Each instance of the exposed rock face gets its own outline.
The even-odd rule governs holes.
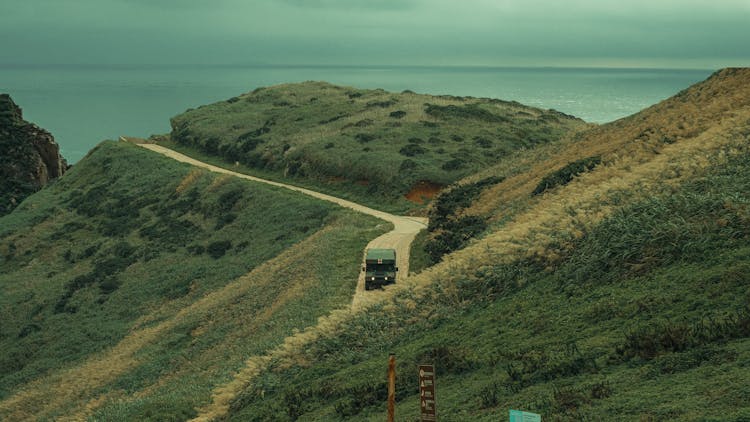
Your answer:
[[[23,119],[22,111],[7,94],[0,94],[0,215],[7,214],[27,196],[40,189],[52,179],[62,176],[68,167],[66,160],[59,154],[59,147],[50,133]]]

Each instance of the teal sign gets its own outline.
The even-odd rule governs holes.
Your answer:
[[[541,415],[529,412],[522,411],[518,410],[513,410],[511,409],[509,413],[509,422],[541,422]]]

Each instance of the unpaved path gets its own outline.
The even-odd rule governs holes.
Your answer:
[[[403,281],[409,274],[409,256],[411,244],[418,232],[427,227],[428,218],[399,216],[370,208],[350,201],[296,186],[268,180],[236,172],[209,164],[192,158],[168,148],[155,144],[139,143],[140,146],[179,161],[214,172],[230,175],[245,179],[263,183],[292,190],[366,214],[373,216],[391,223],[395,226],[393,230],[373,240],[368,244],[366,248],[392,248],[396,250],[397,256],[397,264],[399,268],[398,280]],[[360,272],[357,287],[352,302],[352,307],[355,308],[366,301],[367,296],[377,297],[381,293],[377,291],[372,291],[365,293],[364,284],[364,274]],[[120,139],[127,141],[124,137]]]

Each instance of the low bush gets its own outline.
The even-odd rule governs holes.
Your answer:
[[[360,133],[355,135],[355,139],[359,142],[361,143],[365,143],[370,142],[376,139],[376,136],[372,134],[364,133]]]
[[[421,146],[413,143],[410,143],[400,149],[399,152],[401,154],[408,157],[413,157],[413,156],[425,154],[427,150]]]
[[[442,119],[471,119],[495,123],[506,123],[511,121],[508,117],[497,115],[483,108],[477,104],[469,104],[461,106],[452,105],[442,106],[431,104],[426,104],[425,113],[431,116]]]
[[[206,248],[206,251],[212,258],[217,259],[223,256],[232,246],[232,241],[218,241],[210,243]]]
[[[484,231],[487,225],[483,218],[475,216],[467,216],[447,221],[441,228],[439,232],[426,243],[425,248],[434,263],[439,262],[444,255],[462,248],[468,241]]]
[[[433,204],[429,211],[429,230],[432,231],[442,227],[449,219],[452,216],[462,209],[468,207],[486,187],[502,182],[504,179],[500,177],[492,176],[473,183],[467,183],[459,185],[453,185],[448,189],[443,191],[434,199]]]
[[[452,158],[452,159],[444,163],[441,167],[443,170],[448,171],[455,171],[460,170],[466,167],[466,161],[462,159],[458,158]]]
[[[594,156],[572,162],[562,168],[547,175],[542,179],[532,193],[532,195],[538,195],[550,189],[568,184],[575,177],[583,173],[591,170],[601,163],[601,156]]]

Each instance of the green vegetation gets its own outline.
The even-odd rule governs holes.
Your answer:
[[[241,366],[247,354],[260,353],[276,346],[287,336],[316,322],[316,318],[348,303],[355,288],[361,254],[368,240],[388,229],[376,220],[288,191],[197,170],[129,144],[106,142],[96,148],[57,183],[31,196],[13,213],[0,219],[0,321],[0,399],[6,399],[22,389],[60,398],[58,406],[47,410],[31,400],[25,409],[52,418],[70,413],[82,403],[62,398],[74,391],[87,401],[86,394],[150,391],[148,398],[117,399],[99,410],[106,420],[160,420],[192,416],[196,403],[207,401],[214,385]],[[107,360],[108,376],[98,375],[91,365],[107,353],[117,353],[117,359]],[[193,365],[205,365],[205,374],[187,370]],[[264,277],[251,275],[258,268],[265,268]],[[0,418],[12,417],[0,406]],[[64,372],[80,371],[80,378]]]
[[[422,230],[417,235],[412,243],[409,258],[410,258],[409,269],[410,274],[415,274],[420,272],[424,269],[428,267],[433,263],[428,253],[426,252],[425,245],[428,240],[429,232],[426,230]]]
[[[229,164],[239,163],[255,171],[267,172],[294,182],[311,183],[319,190],[326,190],[339,195],[354,195],[358,201],[373,205],[407,207],[402,198],[419,181],[447,185],[498,162],[516,149],[531,147],[555,140],[568,133],[586,127],[581,120],[556,112],[536,109],[513,102],[472,98],[391,93],[381,90],[360,90],[315,82],[307,82],[259,89],[224,102],[201,107],[172,118],[171,139],[182,146],[197,149],[206,154],[217,156]]]
[[[424,159],[444,148],[445,160],[433,163],[435,168],[465,169],[471,174],[443,191],[428,210],[431,230],[416,237],[410,263],[412,276],[383,291],[352,296],[366,243],[390,228],[384,223],[297,194],[191,168],[128,144],[104,143],[58,182],[30,197],[0,224],[0,417],[4,420],[183,420],[195,417],[222,420],[384,420],[385,368],[389,352],[397,353],[397,418],[414,421],[419,410],[416,364],[435,363],[439,414],[444,421],[497,421],[512,407],[542,413],[544,420],[659,420],[750,421],[750,297],[747,274],[750,270],[750,70],[719,71],[707,81],[634,116],[526,150],[518,149],[474,174],[470,154],[493,151],[503,143],[476,128],[500,128],[515,104],[498,101],[361,91],[314,83],[262,89],[218,105],[202,122],[185,120],[190,145],[166,141],[217,163],[240,136],[250,152],[276,145],[261,155],[262,170],[249,161],[223,165],[333,193],[340,189],[351,199],[367,197],[370,205],[400,208],[399,200],[390,201],[366,180],[313,178],[307,166],[277,168],[307,144],[349,159],[335,134],[346,132],[351,150],[395,158],[401,172],[420,171]],[[248,103],[286,111],[247,118],[253,127],[243,127],[231,110],[244,113]],[[416,125],[428,132],[407,134],[381,153],[386,128],[400,130]],[[191,136],[190,123],[202,127],[233,128],[237,137]],[[319,130],[281,132],[287,115]],[[567,121],[565,116],[549,111],[534,120]],[[416,197],[438,185],[422,183]]]
[[[424,249],[433,263],[439,262],[443,255],[462,248],[473,238],[485,230],[487,226],[484,218],[477,216],[467,216],[461,215],[461,211],[470,206],[473,202],[485,188],[500,183],[503,179],[499,177],[493,176],[475,182],[471,182],[453,186],[436,197],[429,211],[429,223],[428,230],[430,234],[424,245]]]
[[[563,259],[546,262],[523,260],[479,267],[474,274],[446,274],[427,287],[426,295],[405,289],[392,302],[382,303],[342,324],[340,331],[308,346],[299,366],[286,369],[270,366],[234,402],[230,420],[295,419],[303,414],[305,420],[329,420],[341,417],[381,421],[384,412],[385,366],[389,351],[395,351],[398,361],[397,413],[404,419],[416,418],[419,407],[415,365],[432,360],[438,369],[438,409],[445,420],[496,420],[510,408],[522,408],[563,420],[654,419],[744,420],[750,416],[750,387],[744,380],[750,378],[750,325],[746,276],[750,266],[750,203],[742,193],[750,190],[750,158],[745,154],[676,190],[665,188],[661,194],[620,209],[581,238]]]
[[[582,159],[568,164],[559,170],[555,171],[544,177],[531,194],[537,195],[555,187],[565,185],[571,181],[575,177],[583,173],[591,170],[601,163],[601,157],[597,156]]]

